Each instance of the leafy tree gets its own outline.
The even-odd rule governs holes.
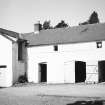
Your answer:
[[[89,24],[88,21],[86,21],[82,23],[79,23],[79,25],[84,25]]]
[[[50,21],[45,21],[43,24],[43,29],[46,30],[47,29],[51,29],[52,28],[50,24]]]
[[[97,12],[94,11],[91,15],[88,20],[82,23],[79,23],[79,25],[83,25],[90,24],[99,23],[99,20]]]
[[[42,25],[43,24],[39,23],[39,30],[42,30]]]
[[[97,12],[94,11],[91,15],[88,21],[89,24],[99,23],[99,20]]]
[[[62,21],[58,23],[55,27],[55,28],[59,28],[68,27],[68,26],[67,22],[66,24],[64,20],[60,20]]]

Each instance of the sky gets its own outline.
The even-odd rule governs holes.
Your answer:
[[[71,26],[76,26],[80,23],[85,21],[88,20],[88,19],[93,11],[96,11],[98,14],[101,23],[105,22],[105,0],[0,0],[0,28],[2,28],[18,32],[22,33],[26,33],[34,31],[34,24],[40,21],[40,23],[42,23],[46,20],[50,20],[51,21],[51,25],[53,26],[55,25],[62,20],[63,20]]]

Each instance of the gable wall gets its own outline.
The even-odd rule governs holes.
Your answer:
[[[5,65],[8,67],[4,68],[0,68],[0,87],[7,87],[12,85],[12,42],[6,38],[4,36],[0,35],[0,66]]]

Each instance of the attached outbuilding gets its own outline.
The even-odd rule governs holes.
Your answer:
[[[11,31],[0,28],[0,87],[9,87],[13,85],[14,83],[18,82],[18,80],[21,75],[25,75],[26,71],[26,56],[25,58],[26,52],[25,43],[26,43],[25,41],[20,39],[19,33],[18,33]],[[24,59],[22,59],[23,57],[23,52],[24,54]]]

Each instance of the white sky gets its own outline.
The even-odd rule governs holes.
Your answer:
[[[51,20],[51,24],[54,25],[55,25],[61,20],[65,20],[70,26],[74,26],[78,25],[78,23],[86,21],[89,17],[91,13],[95,10],[98,14],[99,16],[100,22],[105,22],[105,0],[0,0],[0,28],[3,28],[19,32],[30,32],[34,30],[33,24],[39,21],[42,23],[46,20]]]

